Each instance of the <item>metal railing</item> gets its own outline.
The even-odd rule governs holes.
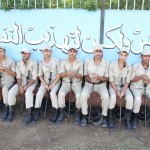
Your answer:
[[[0,0],[0,9],[35,9],[56,8],[56,9],[61,8],[81,8],[86,9],[90,8],[91,10],[94,9],[101,8],[102,0]],[[150,0],[105,0],[105,8],[108,9],[114,9],[123,10],[121,9],[128,10],[149,10],[150,8]]]
[[[147,9],[147,10],[150,9],[150,0],[125,0],[125,6],[125,10],[128,10],[128,7],[129,5],[130,7],[129,9],[137,10],[136,9],[142,10]],[[117,0],[117,8],[119,11],[120,7],[121,2],[124,2],[123,0]],[[112,9],[112,6],[113,0],[110,0],[110,7],[108,8]],[[137,9],[136,7],[136,5],[138,5]],[[133,7],[131,7],[132,6],[133,4]],[[147,8],[146,6],[147,4]]]

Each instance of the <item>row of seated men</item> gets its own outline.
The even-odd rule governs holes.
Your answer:
[[[137,116],[139,112],[141,104],[141,97],[146,89],[146,95],[150,100],[150,49],[148,50],[144,49],[141,54],[141,62],[132,66],[126,61],[130,52],[127,47],[122,47],[118,53],[118,59],[111,63],[104,59],[103,58],[103,48],[101,44],[94,44],[93,49],[94,57],[86,60],[84,64],[81,60],[77,58],[78,49],[74,46],[70,46],[68,50],[68,57],[60,63],[58,59],[51,57],[52,50],[50,46],[47,45],[42,48],[41,52],[43,55],[43,60],[38,64],[30,58],[31,53],[29,49],[23,49],[21,52],[22,56],[22,60],[18,61],[16,65],[12,58],[6,56],[6,51],[4,47],[0,46],[0,76],[1,80],[3,101],[5,105],[5,109],[0,118],[1,121],[12,121],[14,117],[14,107],[16,103],[16,96],[20,93],[25,95],[25,104],[27,112],[24,121],[25,125],[33,121],[37,121],[40,115],[40,109],[42,100],[46,92],[49,92],[54,112],[49,121],[51,123],[61,124],[65,117],[64,109],[65,107],[65,96],[71,89],[75,93],[76,101],[76,111],[74,121],[75,124],[83,126],[87,126],[88,103],[87,101],[93,91],[97,93],[101,96],[101,103],[103,119],[102,122],[102,127],[108,127],[113,130],[114,128],[114,109],[117,97],[122,98],[124,95],[126,102],[126,126],[129,132],[136,128],[137,128],[138,120]],[[36,87],[37,77],[41,80],[41,84],[36,95],[35,105],[33,106],[33,93]],[[82,83],[83,75],[85,78],[85,83],[82,89]],[[134,115],[133,120],[131,120],[131,115],[132,111]],[[109,81],[109,88],[105,85]],[[15,85],[15,76],[18,82]],[[32,107],[34,107],[34,112],[32,112]],[[130,83],[130,89],[128,88]]]

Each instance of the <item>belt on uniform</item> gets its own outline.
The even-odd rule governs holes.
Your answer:
[[[86,80],[88,83],[96,85],[102,84],[104,82],[101,81],[93,83],[89,82],[90,81]]]

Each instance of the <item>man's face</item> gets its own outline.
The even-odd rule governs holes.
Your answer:
[[[94,50],[94,57],[97,58],[101,58],[103,53],[102,50],[98,49],[96,50]]]
[[[24,60],[28,60],[30,57],[30,53],[28,53],[22,52],[22,59]]]
[[[128,53],[126,52],[120,52],[119,55],[119,59],[123,61],[127,61],[126,60],[128,57]]]
[[[4,57],[5,55],[5,50],[1,48],[0,49],[0,59]]]
[[[77,51],[74,49],[70,49],[68,52],[70,58],[75,58],[77,54]]]
[[[51,51],[47,50],[46,50],[42,51],[42,52],[44,56],[44,58],[49,58],[51,55]]]
[[[141,56],[142,62],[147,63],[149,63],[150,61],[150,55],[143,55]]]

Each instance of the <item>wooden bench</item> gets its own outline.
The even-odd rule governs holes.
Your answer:
[[[88,104],[90,101],[91,98],[91,103],[92,107],[101,107],[101,96],[95,92],[93,92],[90,96],[88,100]],[[71,102],[75,102],[76,100],[75,95],[73,91],[71,91],[71,98],[70,97]],[[18,95],[17,96],[17,101],[22,101],[23,97],[24,96],[20,94]],[[70,93],[70,92],[68,92],[65,98],[66,100],[67,103],[69,101]],[[126,103],[125,99],[123,96],[122,103],[122,107],[125,107]],[[120,100],[117,96],[117,102],[116,102],[119,107],[120,105]],[[34,96],[36,96],[38,89],[38,87],[36,87],[36,89],[34,91]],[[144,104],[144,94],[142,97],[142,101],[141,106],[145,105]],[[150,100],[147,99],[147,105],[150,109]],[[0,89],[0,97],[2,97],[1,88]],[[46,97],[46,94],[45,95]]]

